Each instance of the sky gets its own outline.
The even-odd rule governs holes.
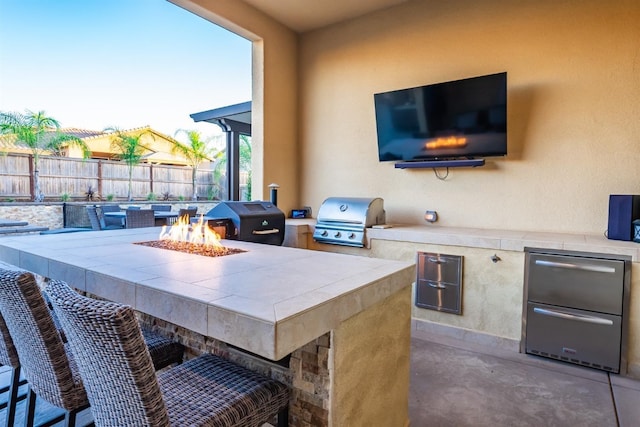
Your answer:
[[[195,123],[188,115],[195,113],[251,100],[251,42],[164,0],[0,0],[0,112],[45,111],[46,115],[55,119],[64,127],[98,130],[114,127],[122,130],[147,126],[173,137],[177,129],[198,130],[204,136],[217,135],[221,132],[218,126],[207,123]]]

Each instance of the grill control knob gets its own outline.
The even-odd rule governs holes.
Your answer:
[[[354,239],[355,237],[355,232],[354,234],[353,232],[349,234],[348,237],[350,239]]]
[[[325,230],[323,232],[322,230],[321,236],[326,237],[328,236],[328,232],[329,231]]]
[[[340,232],[336,232],[334,235],[335,238],[339,238],[341,237],[341,233]]]

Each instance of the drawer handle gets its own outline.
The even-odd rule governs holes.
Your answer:
[[[553,267],[569,269],[588,271],[592,272],[609,273],[615,273],[615,268],[595,265],[584,265],[568,263],[564,263],[542,260],[536,260],[534,264],[547,267]]]
[[[554,317],[570,320],[574,320],[582,322],[601,325],[612,326],[614,322],[610,320],[592,316],[580,315],[552,310],[535,307],[533,311],[538,314]]]
[[[428,286],[429,286],[436,289],[446,289],[446,286],[441,284],[431,282],[427,282]]]

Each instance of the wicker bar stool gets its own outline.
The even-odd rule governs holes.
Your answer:
[[[167,338],[147,328],[143,328],[142,331],[145,342],[151,356],[155,370],[160,370],[168,366],[182,363],[184,355],[184,346],[178,342]],[[61,336],[63,343],[67,343],[66,335],[55,312],[54,311],[46,293],[41,293],[50,311],[51,316],[55,326]]]
[[[65,425],[74,426],[77,414],[88,407],[89,402],[72,354],[64,342],[65,334],[56,327],[56,320],[32,273],[18,269],[8,269],[0,265],[0,309],[17,352],[24,374],[34,393],[30,393],[25,414],[26,420],[33,420],[35,413],[36,395],[54,405],[68,411],[50,422],[46,425],[65,420]],[[153,357],[152,364],[157,370],[182,361],[184,346],[160,336],[150,331],[145,331],[145,338],[149,348],[148,353]]]
[[[30,272],[0,269],[0,309],[18,354],[24,374],[34,393],[30,394],[25,412],[26,419],[33,420],[35,413],[36,395],[55,406],[67,410],[58,421],[64,420],[66,426],[75,426],[77,414],[88,407],[89,402],[79,374],[73,370],[74,364],[70,362],[70,354],[65,347],[52,319],[47,305],[33,276]]]
[[[14,426],[16,411],[16,406],[18,402],[25,399],[30,392],[30,388],[27,394],[19,395],[18,392],[20,386],[27,384],[26,380],[20,380],[21,369],[19,358],[12,339],[3,317],[0,314],[0,364],[11,368],[11,378],[8,386],[0,388],[0,394],[7,393],[7,401],[0,404],[0,409],[7,409],[5,420],[5,426],[10,427]],[[27,422],[27,425],[33,425],[33,418]]]
[[[210,354],[200,356],[158,374],[154,372],[149,356],[144,350],[144,343],[133,309],[129,306],[87,298],[80,295],[63,283],[50,281],[46,289],[68,337],[91,402],[96,425],[101,427],[130,425],[155,427],[170,426],[235,426],[258,427],[278,415],[278,426],[287,426],[289,391],[285,385]]]

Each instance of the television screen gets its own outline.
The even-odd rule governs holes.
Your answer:
[[[378,144],[379,161],[409,161],[470,158],[477,156],[501,156],[507,154],[507,113],[506,109],[507,99],[506,72],[376,94],[374,96]]]

